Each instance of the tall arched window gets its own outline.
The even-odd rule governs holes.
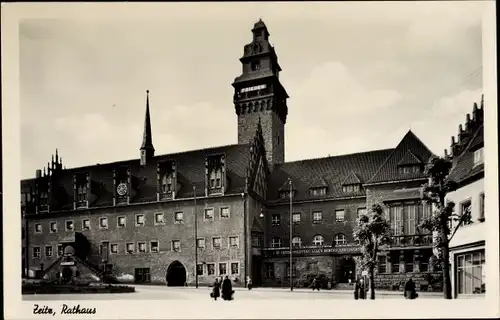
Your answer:
[[[82,183],[77,187],[77,191],[78,201],[79,203],[83,203],[83,202],[87,201],[87,188],[86,183]]]
[[[343,234],[337,234],[335,237],[334,242],[335,240],[335,245],[338,246],[346,245],[347,244],[347,240],[345,235]]]
[[[322,246],[324,244],[324,240],[323,236],[319,235],[315,235],[317,236],[314,236],[313,240],[313,244],[316,246]]]
[[[167,193],[172,192],[172,185],[173,181],[172,177],[172,173],[171,172],[163,175],[162,180],[162,193]]]
[[[295,247],[301,247],[302,242],[300,237],[293,237],[292,242],[292,246]]]

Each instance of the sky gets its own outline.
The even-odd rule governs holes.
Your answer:
[[[280,79],[290,96],[288,102],[289,112],[285,129],[285,160],[290,161],[395,147],[410,128],[435,154],[442,155],[476,101],[480,102],[482,91],[482,36],[480,11],[474,2],[415,2],[399,3],[323,2],[307,3],[195,3],[161,3],[152,8],[140,7],[135,17],[107,16],[95,6],[94,18],[72,15],[61,16],[57,19],[24,19],[19,27],[19,48],[21,123],[21,174],[23,178],[34,177],[36,169],[44,168],[57,147],[67,168],[138,158],[143,133],[146,90],[150,90],[153,141],[157,155],[237,143],[237,119],[232,101],[233,95],[232,80],[241,74],[240,58],[245,44],[251,43],[253,24],[261,17],[267,25],[282,68]],[[116,12],[126,4],[116,4]]]

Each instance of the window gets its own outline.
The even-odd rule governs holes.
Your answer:
[[[227,273],[227,263],[219,263],[219,275],[226,275]]]
[[[392,273],[399,273],[400,271],[400,263],[398,262],[393,263],[391,264],[392,268]]]
[[[422,171],[422,166],[418,165],[406,165],[404,166],[400,166],[398,169],[399,172],[403,174],[418,173]]]
[[[72,220],[69,220],[65,222],[65,227],[66,231],[74,231],[74,224]]]
[[[145,224],[145,216],[142,214],[138,214],[140,215],[136,215],[135,220],[135,225],[138,226],[144,226]]]
[[[203,264],[197,264],[196,269],[197,274],[198,276],[202,276],[204,274],[203,270],[204,272]]]
[[[293,277],[297,276],[296,275],[296,264],[294,263],[292,264],[292,268],[290,268],[290,264],[288,261],[286,264],[286,276],[289,277],[291,276],[291,272]]]
[[[214,263],[211,263],[207,264],[207,274],[210,275],[214,275],[215,273],[215,265]]]
[[[229,238],[229,246],[232,247],[238,247],[239,243],[238,245],[239,240],[237,236],[232,236],[230,237]]]
[[[365,208],[358,208],[357,211],[357,218],[359,219],[360,216],[368,214],[367,213],[367,209]]]
[[[59,257],[63,256],[64,252],[63,250],[63,246],[60,244],[58,244],[57,247],[57,256]]]
[[[135,247],[134,243],[127,243],[126,246],[126,250],[128,254],[131,254],[135,252]]]
[[[251,64],[251,70],[254,71],[260,70],[261,66],[260,61],[252,61]]]
[[[265,263],[264,267],[265,269],[265,275],[267,278],[271,278],[273,279],[275,278],[274,269],[274,263]]]
[[[322,217],[322,212],[320,211],[317,211],[313,212],[313,223],[321,223],[323,218]]]
[[[387,273],[387,256],[383,255],[385,256],[378,256],[378,273]]]
[[[420,263],[420,272],[428,272],[428,263]]]
[[[327,189],[324,187],[320,188],[311,188],[310,191],[310,195],[314,197],[325,196],[326,194]]]
[[[41,191],[39,195],[39,199],[40,205],[42,210],[46,210],[47,209],[48,199],[48,192],[46,191]]]
[[[228,219],[230,216],[230,211],[229,207],[225,207],[220,209],[220,218],[223,219]]]
[[[463,202],[460,204],[460,213],[461,215],[468,214],[470,215],[472,211],[471,210],[471,202],[472,201],[468,200]],[[465,219],[463,225],[468,225],[472,223],[472,221],[470,218],[470,217]]]
[[[180,252],[181,250],[181,245],[180,240],[173,240],[172,243],[172,250],[176,252]]]
[[[403,232],[403,207],[402,205],[399,205],[395,206],[391,206],[389,210],[390,216],[389,220],[390,220],[392,234],[395,236],[401,235]]]
[[[214,219],[214,210],[211,208],[209,208],[204,210],[204,219],[206,220],[210,220],[210,221]]]
[[[101,217],[99,220],[99,225],[100,229],[108,229],[108,218],[106,217]]]
[[[77,206],[79,207],[83,207],[87,205],[87,184],[85,183],[80,183],[77,187]]]
[[[322,246],[324,244],[324,240],[323,236],[319,235],[315,235],[317,236],[314,236],[313,241],[313,245],[316,246]]]
[[[252,239],[252,246],[255,247],[260,247],[261,245],[261,237],[259,236],[253,236]]]
[[[481,193],[479,196],[479,214],[478,221],[483,222],[485,221],[485,193]]]
[[[161,181],[161,192],[164,194],[169,193],[173,191],[173,181],[172,172],[170,172],[165,174],[164,174]]]
[[[50,222],[50,233],[56,233],[57,231],[57,222]]]
[[[164,214],[162,213],[155,213],[155,224],[157,225],[161,225],[165,223],[164,218]]]
[[[200,249],[205,249],[205,238],[198,238],[196,244],[197,248]]]
[[[292,240],[292,246],[295,247],[301,247],[302,242],[300,237],[293,237]]]
[[[34,232],[37,233],[42,233],[42,224],[40,223],[35,223],[34,228]]]
[[[272,214],[272,224],[273,226],[277,226],[280,225],[280,215],[278,214]]]
[[[212,189],[221,188],[222,176],[222,168],[213,168],[210,173],[210,180],[209,178],[210,188]]]
[[[141,253],[145,253],[146,251],[146,243],[144,242],[138,242],[138,252]]]
[[[231,275],[234,275],[239,274],[239,263],[237,262],[233,263],[231,263]]]
[[[150,252],[153,253],[158,253],[159,251],[159,245],[158,241],[150,241]]]
[[[110,247],[110,252],[111,254],[115,254],[118,253],[118,244],[114,243],[115,244],[111,244]]]
[[[359,192],[360,190],[360,185],[358,184],[355,184],[351,185],[344,185],[343,188],[343,192],[346,193],[350,193]]]
[[[337,234],[334,239],[336,247],[337,246],[342,246],[347,244],[347,240],[345,235],[343,234]]]
[[[90,220],[88,219],[82,219],[82,231],[86,231],[90,230]]]
[[[343,222],[345,217],[345,211],[343,210],[335,210],[335,216],[336,222]]]
[[[53,250],[52,246],[45,246],[45,255],[47,258],[51,258],[52,256]]]
[[[457,290],[458,294],[485,294],[485,249],[477,251],[464,253],[456,256],[456,264]]]
[[[405,272],[408,273],[413,273],[414,271],[414,266],[413,262],[409,262],[405,264]]]
[[[175,211],[174,218],[175,223],[183,223],[183,212],[176,212]]]
[[[124,216],[121,216],[117,217],[117,226],[120,228],[122,228],[126,226],[126,217]]]
[[[484,161],[484,148],[480,148],[474,152],[474,165],[478,165],[483,163]]]
[[[276,248],[282,247],[281,246],[281,238],[277,237],[274,237],[272,238],[271,247]]]
[[[300,223],[301,219],[301,214],[299,213],[293,213],[292,216],[292,220],[294,224],[296,224]]]
[[[411,235],[412,235],[416,234],[417,218],[417,206],[414,204],[405,204],[404,209],[404,234]]]
[[[41,248],[39,247],[33,247],[33,258],[40,259],[41,257]]]
[[[213,249],[220,249],[221,247],[222,242],[220,237],[216,237],[212,238],[212,245]]]

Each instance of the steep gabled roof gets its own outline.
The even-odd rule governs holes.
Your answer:
[[[287,178],[291,178],[294,187],[296,191],[295,198],[297,200],[317,199],[310,195],[309,190],[321,177],[328,186],[326,197],[331,198],[342,198],[356,196],[364,196],[364,191],[346,194],[342,189],[342,184],[351,173],[355,172],[360,181],[365,181],[375,174],[376,170],[380,167],[383,162],[391,153],[393,149],[380,150],[358,153],[336,156],[277,164],[271,174],[268,192],[268,199],[272,202],[284,202],[288,201],[284,199],[279,199],[279,192],[283,185],[288,190]]]
[[[484,144],[484,128],[481,124],[476,131],[471,141],[456,161],[452,169],[448,178],[452,180],[457,182],[461,182],[474,176],[480,174],[484,174],[484,164],[482,163],[475,165],[474,162],[474,153],[475,149],[476,149]]]
[[[408,149],[418,159],[420,159],[423,163],[427,163],[433,154],[413,132],[410,129],[397,146],[372,178],[368,180],[368,184],[410,179],[426,178],[424,172],[402,173],[398,170],[398,163],[406,156]]]
[[[149,160],[145,166],[141,166],[139,159],[129,160],[62,170],[58,175],[53,177],[53,190],[58,192],[57,198],[60,202],[55,210],[65,210],[72,209],[74,196],[73,175],[81,173],[89,173],[92,185],[99,185],[99,194],[91,207],[109,206],[113,204],[113,169],[120,167],[130,168],[131,175],[136,183],[135,195],[129,202],[134,203],[157,201],[157,162],[168,160],[175,161],[178,181],[182,185],[176,194],[176,198],[189,198],[194,196],[193,187],[195,185],[197,196],[205,196],[205,156],[225,154],[226,160],[228,183],[226,193],[231,194],[244,192],[247,169],[250,159],[250,146],[246,144],[230,145],[156,156]],[[27,189],[34,184],[35,179],[27,179],[20,182],[23,189]]]
[[[355,174],[357,173],[351,172],[347,177],[342,183],[342,185],[348,185],[357,184],[361,184],[362,182],[358,175]]]

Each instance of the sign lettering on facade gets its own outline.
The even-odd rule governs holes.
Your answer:
[[[362,252],[359,246],[338,246],[336,247],[327,247],[305,248],[301,248],[293,249],[292,254],[297,256],[312,255],[319,255],[342,254],[358,254]],[[282,249],[278,248],[279,249],[264,249],[263,252],[265,256],[275,257],[286,256],[290,254],[290,250],[287,248]]]

